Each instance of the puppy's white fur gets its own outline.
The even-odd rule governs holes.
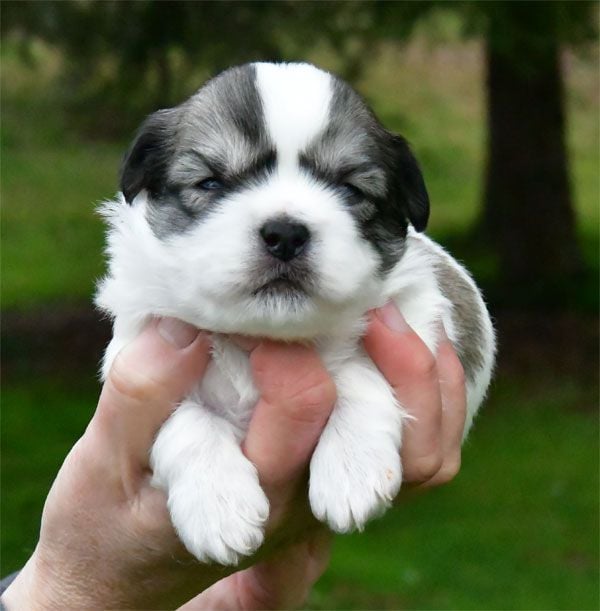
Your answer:
[[[282,339],[314,341],[339,391],[337,403],[311,460],[309,494],[313,514],[341,533],[362,526],[389,506],[401,485],[402,471],[399,454],[404,413],[390,387],[359,345],[366,311],[393,299],[411,326],[435,355],[440,320],[452,342],[459,339],[454,305],[440,290],[438,270],[442,262],[475,291],[484,359],[467,382],[467,431],[488,387],[493,364],[494,334],[485,306],[471,278],[448,254],[426,237],[409,228],[404,255],[384,278],[377,273],[379,259],[372,245],[361,237],[356,223],[336,194],[299,168],[298,154],[327,124],[331,90],[330,76],[310,66],[257,64],[256,72],[267,128],[277,148],[278,165],[267,181],[228,195],[207,219],[169,237],[157,237],[148,223],[150,194],[142,190],[130,206],[121,196],[103,206],[110,228],[108,239],[109,274],[100,284],[96,303],[114,317],[114,336],[106,352],[102,370],[105,377],[121,347],[134,339],[152,316],[173,316],[218,334],[238,333]],[[226,339],[226,335],[216,335],[212,358],[204,379],[161,428],[151,453],[154,483],[166,491],[172,521],[187,549],[200,560],[233,565],[260,546],[269,508],[255,469],[239,448],[258,397],[251,377],[247,354]],[[244,290],[246,277],[262,263],[255,234],[265,221],[283,214],[307,225],[313,237],[309,260],[314,280],[312,299],[296,302],[275,299],[265,305]]]

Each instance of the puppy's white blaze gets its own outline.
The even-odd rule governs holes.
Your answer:
[[[277,150],[279,172],[285,172],[296,167],[298,154],[324,129],[328,119],[331,96],[331,78],[329,74],[308,64],[278,64],[256,63],[257,90],[262,98],[265,120],[269,134]]]

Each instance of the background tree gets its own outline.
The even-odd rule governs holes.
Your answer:
[[[528,2],[478,3],[477,8],[485,19],[486,42],[488,147],[482,224],[485,233],[497,249],[504,278],[512,284],[545,290],[577,275],[582,270],[582,258],[577,242],[565,133],[565,105],[561,66],[562,43],[580,41],[593,34],[593,2]]]
[[[556,297],[557,284],[570,284],[584,268],[576,234],[575,217],[569,178],[569,163],[565,137],[564,91],[561,67],[561,52],[566,43],[576,44],[594,39],[597,34],[597,6],[594,1],[533,1],[374,3],[373,8],[377,15],[376,27],[382,36],[402,40],[416,21],[434,9],[442,7],[459,12],[463,18],[466,35],[485,35],[487,114],[487,160],[481,218],[478,231],[491,245],[499,260],[499,275],[506,289],[512,289],[515,295],[535,294],[536,298]]]

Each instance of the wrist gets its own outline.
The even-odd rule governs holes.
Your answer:
[[[2,602],[8,611],[16,611],[22,609],[30,609],[34,611],[38,609],[42,609],[46,607],[42,597],[43,590],[36,575],[36,551],[34,553],[2,595]]]
[[[63,588],[49,565],[40,558],[39,548],[36,548],[32,555],[14,580],[8,587],[2,596],[2,602],[8,611],[18,611],[22,610],[33,611],[49,611],[86,606],[83,598],[75,595],[72,588]]]

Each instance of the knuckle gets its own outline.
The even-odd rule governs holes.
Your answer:
[[[417,353],[412,360],[412,369],[411,373],[416,376],[427,379],[437,379],[437,363],[435,357],[428,349],[425,348]]]
[[[239,608],[250,609],[276,609],[281,607],[281,602],[279,593],[273,590],[273,588],[262,584],[260,580],[254,579],[243,593],[242,597],[239,601]]]
[[[414,459],[411,462],[407,467],[407,480],[415,482],[424,482],[434,477],[439,472],[442,467],[443,461],[441,456],[437,451]]]
[[[262,351],[259,346],[259,348],[251,352],[249,358],[252,369],[255,377],[262,378],[269,369],[270,359],[270,355],[263,349]]]
[[[329,410],[334,404],[336,397],[336,389],[333,381],[327,374],[321,374],[310,377],[312,378],[304,382],[296,392],[291,395],[285,403],[285,407],[289,417],[300,422],[313,422],[321,420],[329,416]]]
[[[460,456],[456,457],[453,457],[446,460],[444,462],[436,476],[436,483],[443,484],[447,483],[453,480],[458,474],[460,470],[461,464],[461,460]]]
[[[108,377],[107,381],[112,391],[119,397],[128,402],[142,403],[162,397],[164,393],[162,386],[154,379],[126,363],[117,357]]]

